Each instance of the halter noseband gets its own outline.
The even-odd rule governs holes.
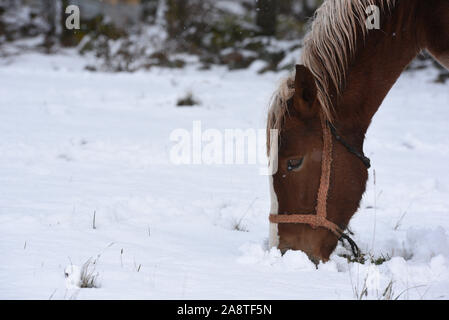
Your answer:
[[[317,198],[316,214],[270,214],[269,219],[270,223],[283,223],[308,224],[314,229],[321,227],[325,228],[332,232],[339,240],[344,239],[348,241],[355,256],[359,256],[360,252],[356,244],[348,235],[344,234],[344,230],[334,223],[327,219],[327,201],[330,184],[330,179],[332,159],[332,152],[333,148],[332,135],[338,141],[351,153],[358,157],[364,164],[368,168],[370,168],[370,159],[366,157],[363,153],[358,151],[350,145],[338,134],[336,129],[332,123],[325,119],[324,115],[321,115],[321,122],[323,133],[323,148],[321,168],[321,175]]]

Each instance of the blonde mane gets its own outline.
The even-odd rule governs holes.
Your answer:
[[[390,11],[395,5],[397,0],[325,0],[321,7],[315,12],[310,29],[304,40],[304,45],[300,62],[308,68],[314,76],[317,88],[317,96],[325,116],[328,120],[332,122],[334,107],[329,93],[331,86],[335,88],[339,97],[344,90],[349,64],[353,60],[357,50],[356,45],[360,35],[365,39],[368,32],[365,24],[367,19],[366,8],[370,5],[378,5],[382,11]],[[294,73],[281,82],[272,99],[268,116],[268,129],[280,129],[287,109],[287,101],[294,95]]]

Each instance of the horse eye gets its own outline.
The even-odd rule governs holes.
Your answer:
[[[287,170],[290,171],[297,169],[298,169],[302,166],[304,158],[300,158],[302,159],[294,160],[288,160],[287,165]]]

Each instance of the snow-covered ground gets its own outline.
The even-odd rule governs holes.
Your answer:
[[[388,259],[382,265],[350,263],[338,255],[346,251],[342,246],[337,249],[330,262],[316,267],[300,252],[288,252],[283,256],[276,250],[267,251],[269,194],[268,177],[259,174],[259,165],[173,165],[169,157],[173,143],[169,138],[172,131],[181,128],[191,130],[194,121],[200,120],[203,129],[264,128],[268,100],[281,74],[268,73],[260,76],[253,70],[230,72],[219,67],[204,72],[192,67],[181,70],[155,70],[132,74],[91,73],[83,70],[84,60],[70,53],[47,56],[32,53],[1,61],[0,72],[0,299],[13,299],[349,299],[356,298],[367,284],[368,298],[379,299],[391,281],[393,298],[449,299],[449,137],[449,85],[433,84],[435,70],[428,70],[404,74],[392,90],[374,120],[367,137],[365,151],[373,163],[367,190],[360,209],[351,222],[356,241],[364,252]],[[97,276],[97,288],[77,288],[80,267],[91,258],[89,269]],[[179,108],[174,105],[189,90],[202,102],[200,106]],[[244,231],[234,230],[238,221]]]

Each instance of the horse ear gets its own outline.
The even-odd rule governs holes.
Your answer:
[[[296,65],[295,86],[295,106],[298,112],[302,114],[310,114],[315,101],[317,98],[317,89],[314,77],[309,69],[303,65]]]

